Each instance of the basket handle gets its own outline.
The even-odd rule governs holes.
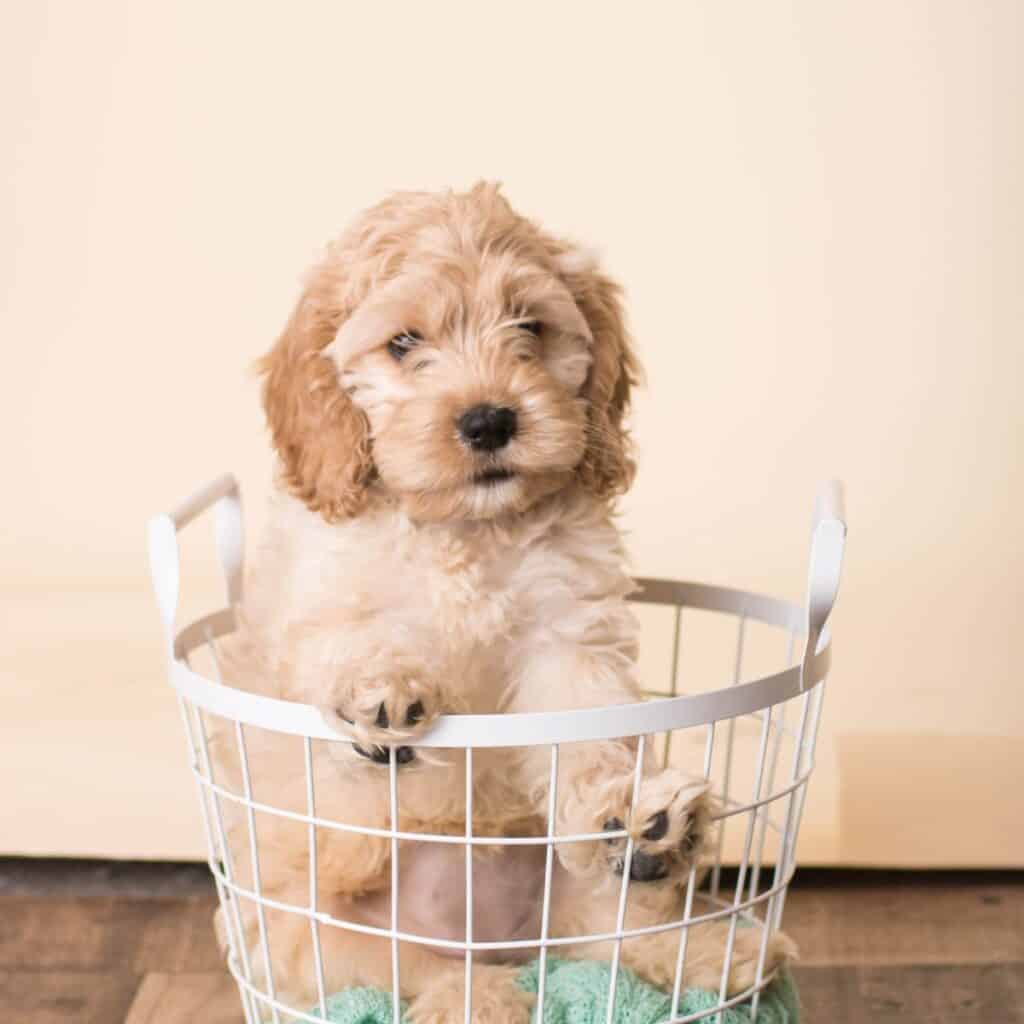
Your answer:
[[[242,594],[244,542],[240,488],[233,474],[223,474],[195,492],[169,512],[152,518],[148,525],[148,546],[153,587],[169,647],[173,644],[174,630],[180,587],[180,563],[177,533],[215,504],[215,529],[218,555],[225,581],[229,605],[233,607],[240,601]]]
[[[801,668],[801,691],[805,688],[809,666],[823,639],[828,640],[827,624],[838,592],[847,530],[843,486],[839,480],[829,480],[822,486],[816,498],[812,534],[806,607],[806,641]]]

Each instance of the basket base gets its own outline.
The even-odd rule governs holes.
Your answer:
[[[611,967],[603,961],[574,961],[548,958],[544,1019],[563,1020],[562,1007],[572,1007],[572,1021],[600,1024],[606,1020]],[[751,1021],[749,1002],[739,1003],[705,1019],[728,1024],[799,1024],[799,995],[790,974],[784,970],[761,994],[756,1019]],[[660,1024],[670,1019],[672,996],[643,981],[627,968],[621,968],[618,975],[615,1013],[612,1018],[615,1024]],[[335,1024],[392,1024],[392,1002],[390,993],[375,988],[354,988],[328,997],[326,1020]],[[694,988],[681,992],[676,1020],[714,1009],[719,1003],[718,993]],[[526,992],[537,993],[540,962],[534,961],[522,968],[518,983]],[[310,1013],[319,1018],[319,1009]]]

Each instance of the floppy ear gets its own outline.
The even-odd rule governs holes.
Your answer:
[[[587,443],[584,455],[577,471],[580,482],[599,498],[608,499],[624,493],[632,482],[636,466],[631,456],[632,443],[622,423],[629,408],[631,387],[639,381],[640,371],[625,322],[621,288],[598,269],[593,255],[574,248],[567,248],[557,256],[560,275],[572,294],[593,335],[593,361],[582,392],[588,403]]]
[[[296,306],[285,329],[271,351],[260,361],[259,368],[263,376],[263,403],[273,442],[281,461],[284,480],[292,492],[331,523],[358,514],[367,502],[367,488],[374,475],[368,422],[363,412],[356,408],[340,386],[336,364],[322,352],[334,338],[344,314],[330,298],[330,274],[320,270]]]

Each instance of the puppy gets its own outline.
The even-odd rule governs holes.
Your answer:
[[[463,835],[466,762],[463,753],[410,746],[443,713],[565,710],[637,702],[636,625],[625,599],[632,588],[611,504],[630,484],[634,469],[623,421],[639,371],[624,322],[620,291],[588,254],[516,214],[494,185],[480,184],[464,194],[397,194],[359,217],[314,269],[281,338],[262,362],[265,409],[280,467],[267,534],[255,554],[237,632],[222,651],[226,675],[234,685],[316,705],[339,735],[339,743],[313,743],[311,765],[319,817],[379,829],[389,828],[389,749],[398,764],[399,825],[407,832]],[[356,925],[390,926],[391,841],[383,836],[316,829],[317,885],[310,887],[309,829],[299,821],[257,813],[259,888],[277,904],[263,911],[243,896],[220,921],[222,935],[234,932],[254,981],[291,1007],[310,1006],[316,993],[315,943],[319,942],[327,992],[353,985],[392,986],[390,940],[322,923],[281,908],[309,906]],[[617,740],[560,747],[555,815],[558,834],[592,834],[625,828],[635,840],[626,926],[634,929],[680,918],[683,887],[704,843],[710,817],[706,782],[646,758],[637,802],[631,807],[636,742]],[[475,751],[473,828],[476,835],[542,835],[546,828],[551,770],[549,747]],[[545,855],[542,846],[482,849],[474,861],[474,935],[477,942],[539,938]],[[625,843],[621,839],[557,844],[549,926],[552,937],[614,933]],[[406,932],[459,941],[465,939],[464,846],[401,842],[399,927]],[[416,1024],[464,1019],[464,965],[443,947],[402,942],[400,988]],[[278,808],[306,811],[305,771],[299,742],[250,729],[246,753],[256,801]],[[476,955],[472,999],[474,1021],[527,1022],[530,1001],[515,985],[514,955]],[[689,929],[685,985],[719,986],[728,925],[720,919]],[[679,947],[678,929],[627,939],[622,961],[656,984],[672,985]],[[761,951],[761,929],[738,929],[727,987],[732,994],[752,983]],[[245,815],[225,801],[236,884],[255,889]],[[240,748],[231,732],[212,740],[222,784],[241,791]],[[559,946],[558,955],[609,957],[610,942]],[[791,952],[788,939],[770,938],[764,970],[771,971]]]

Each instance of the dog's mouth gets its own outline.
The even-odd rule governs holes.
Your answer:
[[[493,468],[477,474],[473,478],[473,482],[478,485],[489,486],[505,481],[513,479],[516,475],[515,471],[505,468]]]

